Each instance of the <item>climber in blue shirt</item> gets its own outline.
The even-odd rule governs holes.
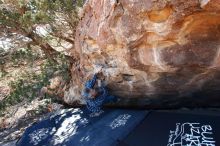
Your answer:
[[[89,111],[91,111],[93,113],[97,113],[101,111],[101,108],[103,104],[112,102],[116,102],[117,100],[117,98],[115,96],[109,95],[107,89],[103,86],[101,85],[97,86],[96,84],[97,78],[97,74],[95,74],[92,79],[87,81],[85,85],[85,88],[83,92],[83,97],[84,97],[86,101],[86,105]]]

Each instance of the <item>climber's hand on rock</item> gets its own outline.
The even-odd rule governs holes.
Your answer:
[[[97,73],[97,75],[98,79],[102,79],[104,76],[103,72],[101,72]]]

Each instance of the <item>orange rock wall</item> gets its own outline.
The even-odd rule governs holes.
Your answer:
[[[177,99],[181,97],[193,98],[193,93],[218,93],[220,90],[220,11],[220,0],[89,0],[84,6],[83,16],[77,30],[76,37],[75,53],[79,55],[80,70],[84,76],[73,74],[73,81],[79,80],[85,81],[87,76],[93,74],[102,66],[106,84],[110,89],[112,94],[126,98],[134,98],[159,99],[163,100],[164,96],[169,96]],[[79,84],[79,91],[83,87]]]

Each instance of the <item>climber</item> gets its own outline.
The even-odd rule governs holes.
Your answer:
[[[103,112],[101,109],[102,105],[106,103],[114,103],[118,100],[117,99],[115,96],[111,95],[109,95],[107,90],[103,85],[99,85],[101,84],[100,81],[98,86],[96,82],[98,77],[98,75],[101,73],[99,72],[100,73],[96,73],[91,80],[88,80],[85,85],[85,88],[83,92],[83,97],[85,98],[86,102],[87,109],[90,111],[93,116],[97,116]]]

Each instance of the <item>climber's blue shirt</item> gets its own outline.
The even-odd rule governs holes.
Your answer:
[[[86,82],[85,87],[85,88],[92,89],[94,86],[96,82],[97,78],[97,74],[95,74],[92,79]]]
[[[99,86],[99,91],[100,95],[97,97],[93,99],[89,98],[89,93],[85,93],[87,92],[83,91],[83,97],[85,98],[87,107],[89,111],[94,112],[99,112],[101,110],[101,106],[105,103],[114,101],[117,99],[114,96],[108,95],[108,92],[106,88],[102,86],[100,88]],[[93,88],[95,84],[97,79],[97,75],[95,74],[92,79],[86,82],[85,87],[87,89],[93,89]]]

